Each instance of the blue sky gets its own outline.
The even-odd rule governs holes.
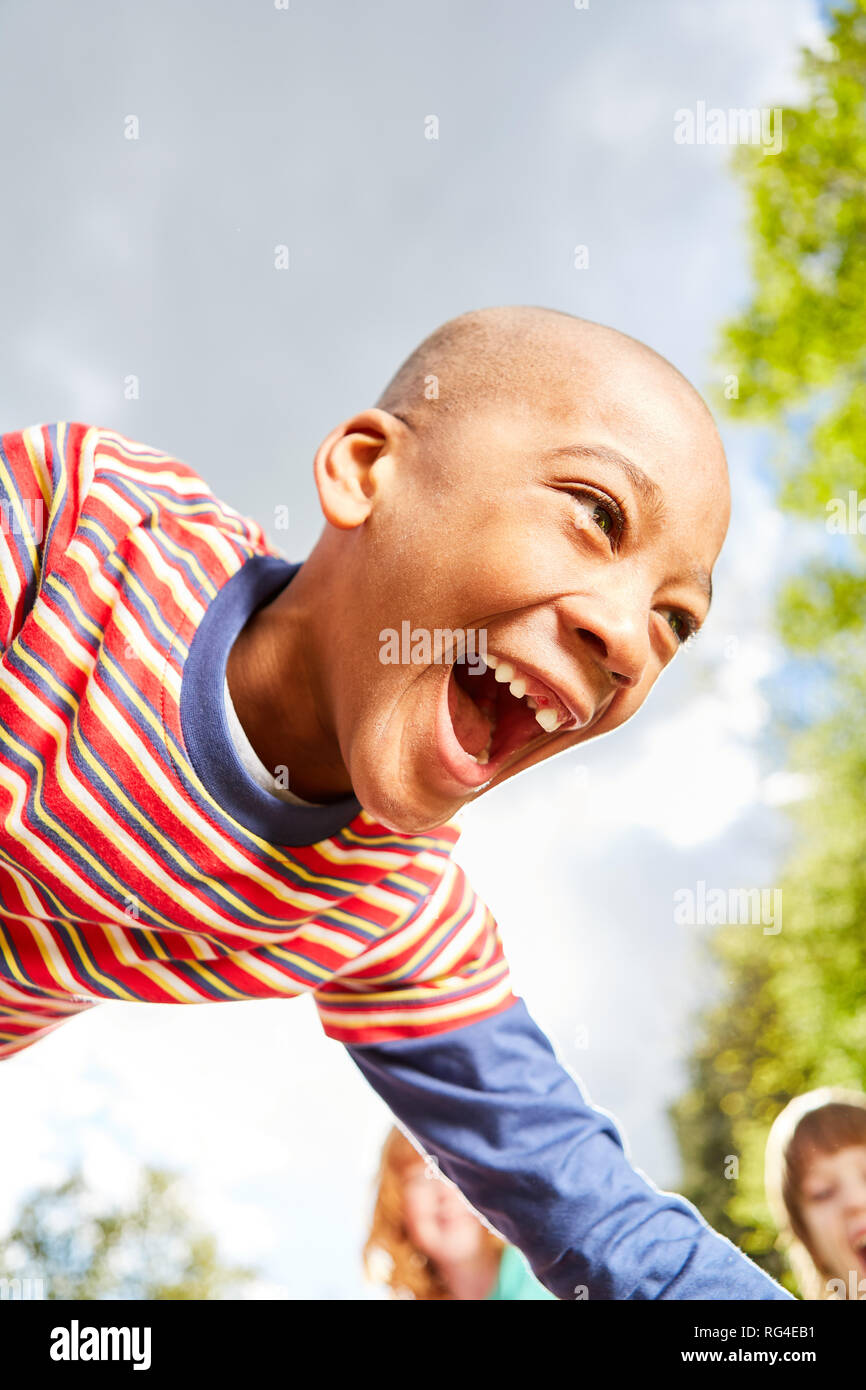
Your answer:
[[[60,5],[9,0],[0,8],[2,163],[9,199],[1,233],[5,332],[0,337],[0,429],[65,418],[104,424],[184,458],[220,495],[261,522],[291,559],[303,558],[319,530],[310,459],[333,424],[373,401],[400,361],[436,324],[465,309],[499,303],[546,304],[610,324],[652,344],[704,389],[736,366],[712,361],[718,326],[748,294],[744,204],[724,147],[675,144],[674,112],[696,106],[775,106],[798,97],[798,46],[821,37],[814,0],[730,0],[723,6],[684,0],[594,0],[580,12],[568,0],[350,4],[348,0],[292,0],[288,12],[246,0]],[[773,508],[762,437],[724,421],[734,489],[733,517],[709,624],[626,729],[511,781],[469,812],[459,857],[498,918],[520,991],[595,1100],[620,1120],[634,1160],[662,1186],[676,1186],[680,1169],[664,1110],[682,1086],[693,1013],[714,986],[698,930],[673,924],[673,892],[692,883],[771,885],[786,831],[780,808],[793,792],[770,734],[769,685],[783,658],[769,628],[771,594],[798,534]],[[23,1193],[81,1160],[98,1198],[125,1195],[141,1162],[167,1163],[184,1173],[191,1207],[220,1234],[227,1256],[261,1263],[271,1294],[338,1299],[369,1296],[358,1265],[373,1172],[389,1116],[337,1044],[324,1039],[309,1001],[187,1008],[103,1005],[1,1068],[3,1110],[17,1118],[0,1185],[0,1228]],[[290,507],[289,533],[273,532],[275,507]],[[289,246],[289,270],[275,271],[273,248]],[[574,246],[588,247],[589,266],[574,269]],[[439,140],[423,135],[430,114],[439,118]],[[128,116],[138,118],[139,139],[123,138]],[[138,399],[124,398],[129,376],[139,379]]]

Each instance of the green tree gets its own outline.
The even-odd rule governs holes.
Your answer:
[[[200,1229],[184,1207],[177,1193],[178,1176],[161,1169],[145,1168],[134,1201],[126,1207],[97,1210],[79,1171],[58,1186],[38,1190],[22,1203],[7,1237],[0,1239],[0,1265],[5,1277],[42,1278],[47,1299],[63,1300],[211,1300],[234,1296],[240,1287],[256,1277],[256,1270],[222,1263],[215,1237]]]
[[[804,52],[804,73],[811,92],[804,108],[782,108],[783,148],[777,155],[758,153],[756,146],[740,145],[734,161],[746,188],[751,215],[753,297],[743,312],[724,329],[720,359],[736,369],[739,397],[726,403],[740,418],[766,421],[775,428],[779,441],[779,506],[825,529],[835,501],[847,501],[850,491],[866,501],[866,129],[866,3],[857,0],[833,12],[826,53]],[[838,634],[853,634],[861,651],[866,610],[866,507],[860,529],[826,548],[830,552],[788,583],[780,592],[778,614],[782,635],[795,652],[821,653],[828,661],[847,652],[831,640]]]
[[[766,422],[775,432],[779,507],[813,526],[815,557],[779,588],[777,627],[793,658],[823,672],[824,714],[810,727],[778,726],[787,741],[791,767],[810,779],[810,792],[792,812],[792,843],[781,873],[783,928],[778,935],[719,928],[709,948],[722,976],[721,998],[701,1018],[687,1092],[671,1110],[684,1164],[686,1193],[712,1222],[791,1288],[795,1284],[778,1249],[763,1190],[763,1152],[770,1123],[792,1096],[824,1084],[866,1088],[866,823],[866,628],[866,44],[866,0],[856,0],[833,11],[826,51],[803,54],[809,97],[800,109],[783,108],[784,149],[776,156],[742,145],[735,160],[750,206],[754,289],[747,307],[725,328],[719,358],[738,378],[739,396],[725,404],[743,419]],[[855,527],[832,529],[842,501]]]

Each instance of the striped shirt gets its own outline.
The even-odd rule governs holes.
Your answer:
[[[219,501],[188,465],[109,430],[74,423],[36,426],[0,439],[0,1056],[16,1052],[83,1005],[99,1000],[189,1003],[313,995],[326,1034],[342,1041],[367,1042],[426,1035],[489,1016],[514,1002],[496,924],[450,856],[459,832],[452,822],[429,836],[404,836],[381,826],[352,799],[324,807],[300,807],[268,793],[248,774],[228,727],[224,700],[226,659],[249,614],[288,584],[297,569],[270,545],[259,525]]]
[[[227,655],[250,615],[289,584],[298,568],[269,546],[260,527],[217,500],[189,466],[106,429],[59,423],[6,434],[0,441],[0,1058],[11,1056],[98,1001],[193,1003],[313,995],[325,1033],[338,1040],[405,1129],[506,1240],[524,1252],[537,1278],[560,1299],[787,1299],[791,1297],[709,1226],[688,1202],[658,1189],[630,1165],[612,1116],[592,1106],[512,989],[495,922],[452,859],[456,824],[413,838],[379,825],[353,798],[325,806],[291,804],[251,775],[233,737],[224,696]]]

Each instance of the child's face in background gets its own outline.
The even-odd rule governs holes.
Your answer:
[[[471,1260],[482,1251],[483,1228],[453,1185],[430,1173],[423,1163],[410,1166],[405,1175],[403,1189],[404,1222],[410,1239],[416,1248],[435,1264],[445,1265]]]
[[[363,526],[352,532],[339,555],[351,566],[353,614],[343,623],[332,697],[341,751],[356,794],[368,811],[393,828],[417,833],[441,824],[464,803],[530,766],[622,724],[639,709],[659,674],[707,616],[709,579],[728,526],[729,496],[724,453],[709,412],[669,368],[636,354],[585,381],[581,394],[563,397],[560,383],[530,407],[483,406],[450,425],[436,442],[411,434],[393,417],[378,411],[385,444],[364,479],[371,511]],[[395,664],[381,661],[383,630],[399,631],[482,632],[497,671],[473,676],[468,667],[421,659]],[[546,711],[544,728],[527,698]]]
[[[802,1184],[800,1205],[802,1219],[808,1238],[808,1245],[816,1263],[833,1277],[848,1280],[852,1270],[856,1272],[857,1283],[866,1276],[866,1145],[853,1145],[833,1153],[818,1154],[811,1163]]]

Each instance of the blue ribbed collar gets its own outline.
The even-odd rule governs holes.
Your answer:
[[[362,810],[354,796],[322,807],[297,807],[269,794],[251,778],[237,755],[225,712],[224,685],[228,657],[235,640],[253,612],[276,596],[288,584],[301,567],[276,557],[255,554],[223,585],[209,605],[193,637],[181,675],[180,718],[188,756],[200,780],[224,812],[273,845],[301,846],[314,844],[346,827]]]

